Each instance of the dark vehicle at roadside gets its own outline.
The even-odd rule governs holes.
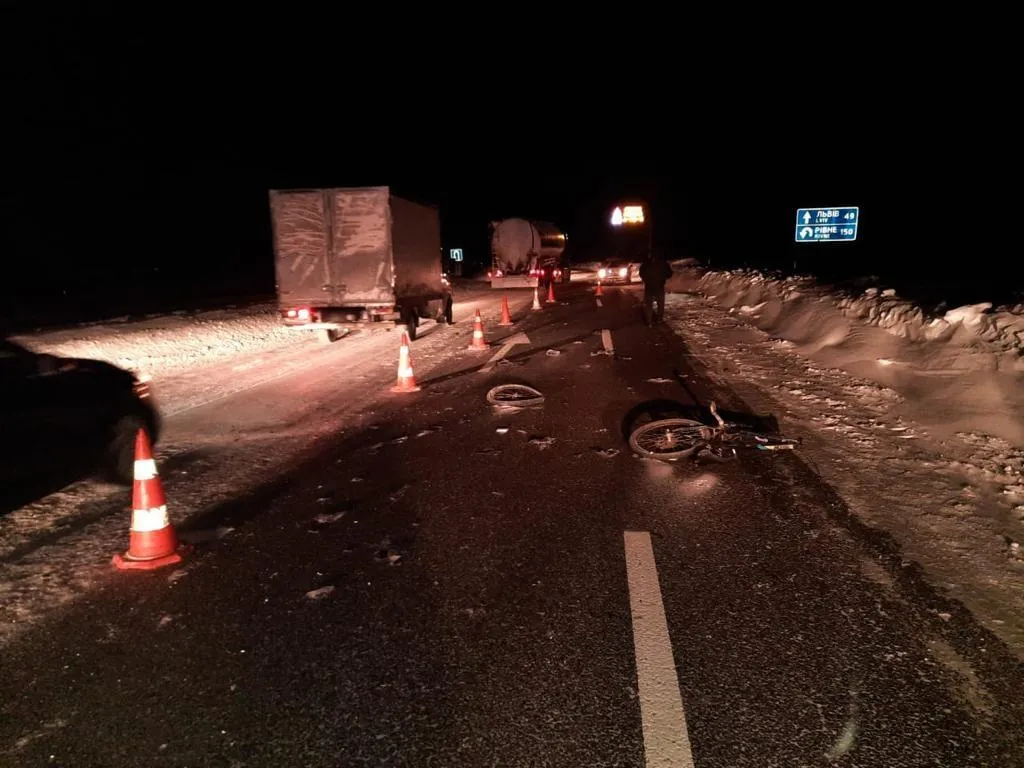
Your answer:
[[[0,496],[5,504],[14,496],[22,497],[22,504],[32,500],[32,489],[51,492],[66,484],[90,475],[121,484],[131,484],[134,466],[134,440],[139,429],[146,429],[154,445],[159,438],[161,421],[146,379],[106,362],[36,353],[7,339],[0,340],[0,439],[4,456],[0,463]]]

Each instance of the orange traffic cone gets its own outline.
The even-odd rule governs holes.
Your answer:
[[[548,293],[546,303],[555,303],[556,301],[553,285],[553,279],[549,283]]]
[[[133,492],[133,508],[128,552],[114,556],[112,562],[119,569],[125,570],[130,569],[149,570],[181,562],[184,554],[190,549],[187,545],[179,545],[175,532],[170,524],[164,494],[153,457],[150,441],[145,431],[140,429],[136,435]]]
[[[487,349],[488,345],[485,341],[481,315],[479,309],[475,312],[474,323],[472,342],[469,349]]]
[[[600,280],[597,283],[597,287],[595,292],[595,296],[599,297],[603,296],[602,284]]]
[[[396,384],[390,390],[397,393],[412,392],[420,391],[420,387],[416,383],[409,353],[409,344],[408,333],[403,331],[401,338],[401,342],[398,369],[397,380]]]
[[[508,304],[507,296],[503,296],[502,303],[502,316],[499,325],[502,326],[509,326],[513,325]]]
[[[532,310],[542,310],[542,306],[539,300],[539,295],[537,286],[535,287]]]

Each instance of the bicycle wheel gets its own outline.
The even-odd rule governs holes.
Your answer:
[[[537,390],[525,385],[513,384],[505,384],[494,387],[487,392],[487,401],[491,404],[497,406],[522,408],[540,405],[544,403],[545,398],[543,394]]]
[[[691,456],[697,450],[706,444],[706,438],[709,428],[700,422],[688,419],[679,418],[654,421],[641,426],[631,433],[629,440],[630,447],[638,454],[645,457],[671,461]]]

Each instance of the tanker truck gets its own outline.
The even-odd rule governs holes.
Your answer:
[[[563,261],[567,236],[550,222],[530,221],[518,217],[491,222],[492,269],[489,274],[492,288],[536,287],[545,286],[549,280],[568,282],[570,278],[569,265]]]

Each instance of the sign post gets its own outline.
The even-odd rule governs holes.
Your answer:
[[[847,242],[856,240],[859,221],[859,206],[847,207],[817,208],[801,208],[797,210],[795,226],[795,241],[799,243],[812,242]]]

